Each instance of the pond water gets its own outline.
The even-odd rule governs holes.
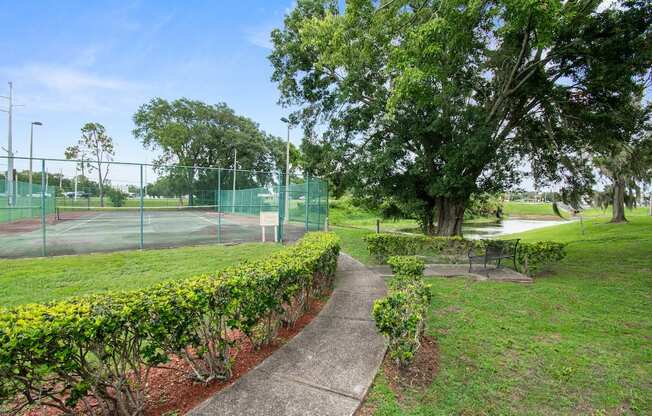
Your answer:
[[[555,225],[568,223],[570,221],[556,220],[532,220],[510,219],[506,219],[501,221],[490,223],[471,224],[464,226],[463,233],[465,238],[474,239],[491,238],[503,235],[522,232]]]

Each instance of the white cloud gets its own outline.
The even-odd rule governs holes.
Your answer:
[[[74,91],[90,89],[125,90],[130,88],[131,83],[117,78],[103,76],[69,67],[33,64],[24,67],[22,70],[27,77],[47,87],[58,90]]]
[[[243,32],[248,42],[254,45],[262,48],[271,50],[273,46],[270,35],[272,30],[274,29],[274,25],[265,25],[258,27],[251,27],[243,29]]]
[[[618,0],[603,0],[598,6],[596,10],[597,12],[601,12],[605,10],[613,7],[617,5],[618,4]]]
[[[22,102],[35,110],[41,110],[66,112],[95,113],[120,112],[135,105],[143,99],[145,87],[141,84],[116,77],[96,73],[75,67],[49,64],[32,63],[20,67],[0,68],[0,74],[6,75],[8,79],[13,80]]]

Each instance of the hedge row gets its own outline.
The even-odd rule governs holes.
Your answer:
[[[271,342],[282,322],[292,324],[301,314],[309,299],[331,287],[339,252],[339,241],[335,235],[327,233],[309,233],[296,243],[262,261],[250,262],[229,268],[215,275],[207,275],[174,282],[167,282],[146,290],[84,297],[42,305],[31,304],[0,312],[0,411],[16,412],[27,406],[37,404],[50,406],[69,414],[81,405],[86,412],[126,415],[142,415],[148,375],[151,369],[168,361],[172,355],[180,357],[187,362],[191,377],[202,382],[230,378],[235,357],[230,354],[234,331],[242,331],[256,347]]]
[[[389,295],[374,302],[373,313],[377,329],[388,338],[390,357],[403,367],[408,365],[413,359],[420,346],[420,340],[425,328],[426,313],[431,302],[431,295],[430,286],[423,283],[423,271],[425,266],[422,260],[416,257],[393,257],[389,259],[395,274],[389,284]]]
[[[378,262],[387,262],[389,256],[428,255],[447,256],[459,261],[465,261],[469,249],[482,249],[490,240],[468,240],[461,237],[434,237],[419,235],[381,233],[377,234],[370,234],[364,237],[369,251]],[[519,242],[517,250],[517,263],[520,271],[530,276],[537,274],[547,265],[562,260],[566,254],[565,250],[566,244],[550,241],[543,241],[533,243]]]
[[[374,234],[369,234],[363,237],[369,251],[378,262],[385,262],[389,256],[408,256],[424,254],[449,254],[466,253],[472,246],[473,242],[460,237],[438,237],[410,234],[378,233]]]

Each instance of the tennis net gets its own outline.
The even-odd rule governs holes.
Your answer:
[[[205,205],[203,206],[186,206],[134,207],[93,207],[61,206],[56,208],[56,219],[60,221],[81,220],[89,220],[98,221],[116,219],[127,219],[129,218],[138,219],[142,216],[150,219],[154,217],[169,218],[167,217],[190,218],[201,216],[214,217],[218,216],[218,205]]]

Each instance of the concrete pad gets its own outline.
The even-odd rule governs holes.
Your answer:
[[[253,370],[228,388],[223,390],[187,414],[198,416],[218,415],[223,416],[255,416],[266,415],[303,416],[307,415],[326,416],[345,416],[352,415],[359,405],[359,401],[342,395],[297,382],[272,376]]]
[[[260,367],[262,371],[317,386],[362,400],[369,386],[369,380],[373,380],[386,349],[385,340],[377,333],[374,321],[357,321],[348,319],[320,317],[313,324],[303,330],[301,339],[296,338],[290,343],[267,359]]]

